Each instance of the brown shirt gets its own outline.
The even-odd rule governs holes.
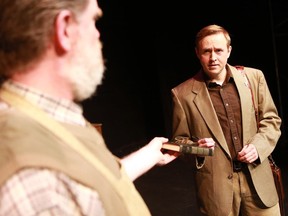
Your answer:
[[[212,82],[207,81],[207,87],[215,110],[227,143],[229,148],[232,159],[235,160],[237,155],[236,152],[239,152],[242,148],[242,142],[241,111],[240,100],[239,96],[232,74],[228,71],[226,80],[222,85]]]

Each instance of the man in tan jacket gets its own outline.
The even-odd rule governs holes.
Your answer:
[[[195,168],[196,186],[199,207],[203,215],[216,216],[233,216],[244,215],[279,216],[280,213],[277,194],[268,158],[273,151],[280,136],[280,126],[281,122],[263,74],[260,70],[246,67],[239,70],[227,63],[232,50],[230,36],[225,29],[217,25],[209,25],[200,30],[196,37],[196,54],[200,61],[202,68],[195,76],[172,89],[173,105],[173,136],[199,137],[198,144],[203,147],[214,148],[214,157],[196,157],[186,154],[184,158]]]

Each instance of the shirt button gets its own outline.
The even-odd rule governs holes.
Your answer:
[[[237,140],[237,137],[234,137],[234,140]]]
[[[225,106],[229,106],[228,102],[227,104],[226,102]]]
[[[229,121],[232,123],[235,121],[231,120]]]

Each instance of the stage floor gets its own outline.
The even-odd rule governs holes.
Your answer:
[[[144,199],[148,206],[153,216],[200,216],[198,209],[197,211],[195,196],[195,190],[193,186],[194,185],[192,176],[188,168],[183,165],[183,162],[177,159],[177,160],[165,166],[161,167],[155,167],[135,181],[136,187]],[[282,161],[278,161],[278,165],[281,169],[283,177],[283,182],[286,183],[288,180],[288,172],[287,165]],[[285,184],[285,194],[288,194],[287,185]],[[286,206],[286,212],[287,214],[288,205],[287,204],[288,196],[287,195]]]

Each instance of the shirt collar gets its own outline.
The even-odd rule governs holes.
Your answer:
[[[222,85],[215,83],[217,82],[212,82],[209,80],[209,76],[202,70],[203,75],[204,73],[204,78],[205,82],[208,87],[213,87],[220,86]],[[226,67],[227,73],[225,80],[223,84],[224,85],[229,82],[233,82],[234,80],[233,75],[229,67]]]
[[[56,98],[46,94],[38,90],[13,81],[9,80],[4,82],[2,86],[7,89],[16,93],[24,97],[28,101],[36,105],[48,114],[57,120],[66,123],[81,125],[85,126],[86,121],[83,115],[83,110],[81,106],[77,104],[72,101],[65,99]]]

